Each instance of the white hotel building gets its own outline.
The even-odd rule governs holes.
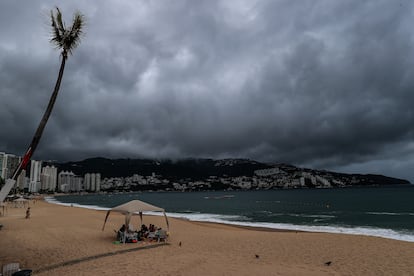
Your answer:
[[[100,173],[86,173],[84,177],[84,189],[87,191],[99,192],[100,191],[101,183],[101,177]]]
[[[56,191],[57,181],[57,168],[53,166],[45,166],[47,167],[43,167],[41,175],[41,190],[45,192],[52,192]]]
[[[40,183],[41,176],[40,178],[41,174],[42,161],[31,160],[30,171],[29,191],[30,192],[39,192],[41,188],[41,181]]]

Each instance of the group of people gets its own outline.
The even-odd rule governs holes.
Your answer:
[[[150,233],[155,232],[160,229],[162,228],[158,228],[154,226],[156,225],[150,224],[148,228],[145,224],[142,224],[141,226],[141,230],[139,231],[141,235],[142,236],[146,238],[147,238]]]
[[[159,228],[152,224],[150,224],[148,228],[145,224],[141,224],[141,229],[136,231],[133,230],[131,226],[127,227],[124,223],[119,230],[117,232],[117,238],[120,242],[124,242],[124,238],[126,243],[127,242],[137,242],[145,239],[150,241],[154,240],[158,240],[164,231],[163,229],[159,227]]]

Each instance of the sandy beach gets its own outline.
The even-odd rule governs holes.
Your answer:
[[[115,236],[114,229],[118,229],[124,220],[124,216],[117,214],[111,214],[104,231],[101,231],[106,212],[51,204],[40,200],[31,204],[31,219],[25,219],[25,209],[8,207],[5,216],[0,217],[0,224],[4,225],[0,233],[0,265],[12,262],[19,262],[21,268],[33,269],[33,275],[414,275],[414,243],[364,236],[286,231],[270,231],[209,223],[201,223],[169,218],[170,224],[170,237],[168,243],[145,242],[126,244],[115,244]],[[153,224],[165,228],[166,224],[163,217],[151,216],[144,216],[144,224]],[[132,221],[136,227],[140,222],[137,216]],[[325,262],[332,262],[329,266]]]

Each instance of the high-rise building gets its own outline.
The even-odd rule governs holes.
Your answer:
[[[73,192],[77,192],[81,191],[82,186],[83,178],[79,176],[74,176],[71,180],[70,187],[70,191]]]
[[[42,161],[31,160],[30,173],[29,192],[39,192],[41,189],[41,184],[40,179],[41,173]]]
[[[84,189],[87,191],[96,191],[96,192],[100,191],[101,177],[100,173],[86,173],[84,177]]]
[[[8,154],[3,152],[0,152],[0,177],[4,180],[8,179],[6,178],[11,178],[15,170],[18,166],[21,160],[21,158],[12,154]],[[26,183],[26,179],[25,178],[26,174],[24,169],[18,177],[15,186],[12,188],[15,189],[23,190]]]
[[[62,191],[69,191],[71,181],[72,180],[70,179],[74,177],[74,173],[70,171],[61,171],[58,175],[58,179],[59,189]],[[64,185],[66,189],[63,188]]]
[[[91,175],[91,182],[90,189],[91,191],[95,191],[96,187],[96,180],[95,175],[93,172]]]
[[[2,153],[0,154],[2,161],[1,176],[3,179],[7,179],[12,177],[12,175],[18,166],[20,162],[21,158],[18,156],[11,154]]]
[[[88,173],[86,173],[84,177],[84,188],[86,191],[90,191],[91,183],[91,175]]]
[[[53,192],[56,190],[57,182],[57,168],[53,166],[45,166],[47,167],[43,167],[41,177],[41,190],[44,191]]]
[[[101,183],[101,177],[100,173],[96,173],[95,176],[95,191],[98,192],[100,191]]]
[[[82,186],[82,177],[76,176],[73,172],[61,171],[58,176],[58,178],[59,190],[63,192],[78,192],[81,190]]]

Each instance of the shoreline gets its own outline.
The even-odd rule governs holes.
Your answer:
[[[170,237],[166,246],[144,248],[157,243],[125,244],[113,244],[115,237],[113,230],[118,228],[124,222],[124,216],[116,213],[110,215],[105,230],[101,231],[105,215],[105,211],[58,205],[41,200],[31,204],[32,215],[30,219],[24,219],[25,208],[10,208],[4,217],[0,217],[0,224],[4,225],[0,233],[0,266],[13,261],[20,263],[20,267],[32,269],[38,275],[116,275],[135,274],[168,275],[362,275],[406,275],[414,272],[414,243],[365,236],[287,231],[274,231],[262,228],[241,227],[216,223],[196,222],[183,219],[169,218],[170,226]],[[165,227],[164,217],[145,215],[142,223]],[[139,225],[139,216],[134,216],[131,221],[135,225]],[[330,261],[330,266],[324,264]]]
[[[269,232],[306,232],[313,233],[309,231],[287,229],[275,228],[256,226],[252,226],[236,224],[233,224],[225,222],[202,221],[193,220],[183,217],[179,217],[169,216],[167,211],[166,213],[168,218],[171,218],[188,222],[198,225],[222,225],[249,230]],[[104,207],[100,207],[101,209],[87,208],[90,206],[77,204],[74,205],[70,203],[65,203],[57,201],[56,202],[44,200],[47,204],[54,204],[67,207],[82,208],[89,210],[102,211],[106,211],[102,209],[104,209],[111,209]],[[153,216],[157,217],[163,215],[147,214],[144,216]],[[324,233],[322,232],[314,232],[317,233]]]
[[[414,234],[405,234],[392,229],[368,227],[344,227],[327,225],[323,226],[301,225],[265,222],[255,222],[229,221],[217,219],[196,219],[190,218],[191,214],[171,213],[166,212],[168,217],[171,218],[187,220],[192,222],[209,223],[214,223],[249,229],[262,229],[263,231],[276,232],[301,232],[316,233],[339,234],[362,236],[374,237],[407,242],[414,243]],[[45,201],[51,204],[66,206],[71,206],[93,210],[107,210],[110,208],[91,205],[83,205],[76,203],[67,203],[61,202],[54,198],[54,196],[47,196],[44,198],[52,198],[52,201],[45,199]],[[154,216],[158,216],[157,214],[153,214]]]

